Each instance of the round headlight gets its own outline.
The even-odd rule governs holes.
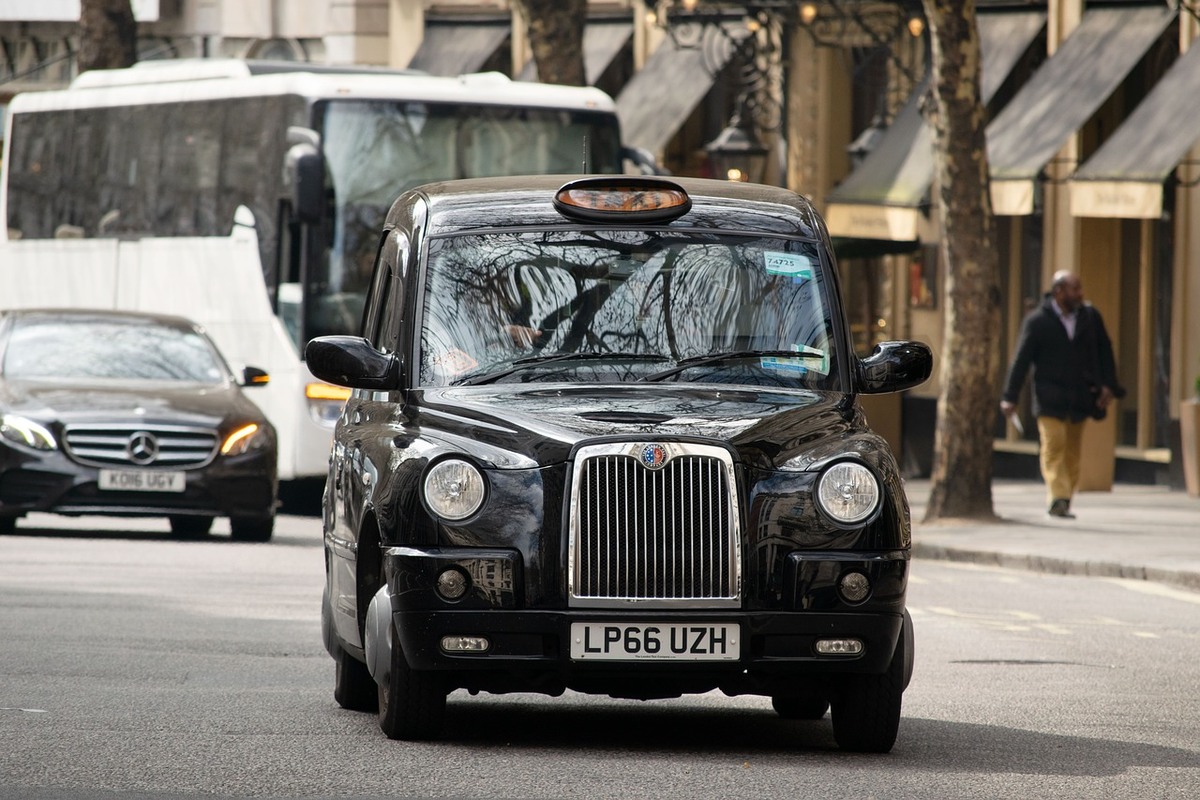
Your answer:
[[[822,510],[836,522],[842,524],[853,524],[861,522],[871,516],[879,505],[880,487],[873,473],[863,465],[856,462],[840,462],[829,467],[820,477],[817,484],[817,501]]]
[[[455,459],[448,459],[437,463],[429,469],[424,482],[424,491],[427,504],[436,515],[448,520],[461,520],[475,513],[481,507],[484,497],[484,479],[478,469],[468,462]]]

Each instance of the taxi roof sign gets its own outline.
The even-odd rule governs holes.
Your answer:
[[[686,191],[676,183],[658,178],[646,177],[614,176],[581,179],[567,183],[556,192],[553,202],[559,213],[572,218],[590,221],[659,222],[672,220],[686,214],[691,207],[691,200]]]

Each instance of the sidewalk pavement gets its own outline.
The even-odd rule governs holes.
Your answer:
[[[993,508],[1000,520],[991,524],[955,520],[923,523],[931,485],[928,479],[904,482],[913,516],[913,558],[952,560],[1062,574],[1142,579],[1200,592],[1200,499],[1162,486],[1116,484],[1111,492],[1085,492],[1077,495],[1070,506],[1075,520],[1048,517],[1044,483],[1031,481],[994,480],[993,487]]]

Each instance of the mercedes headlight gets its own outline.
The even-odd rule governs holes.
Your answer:
[[[250,423],[236,430],[226,438],[220,450],[221,454],[227,456],[238,456],[250,452],[263,449],[268,443],[267,431],[255,423]]]
[[[485,486],[483,475],[474,465],[460,459],[448,459],[436,463],[427,472],[424,483],[424,495],[429,508],[438,516],[446,520],[455,521],[469,517],[481,507],[484,498]]]
[[[878,481],[872,472],[862,464],[850,460],[834,464],[826,469],[817,481],[816,492],[817,504],[837,524],[850,525],[862,522],[874,514],[879,505],[881,493]]]
[[[11,442],[38,450],[48,451],[57,449],[57,443],[52,433],[44,426],[27,418],[11,414],[5,414],[0,420],[0,436]]]

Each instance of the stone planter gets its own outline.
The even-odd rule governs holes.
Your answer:
[[[1181,448],[1186,489],[1189,496],[1200,497],[1200,399],[1194,398],[1181,401],[1180,411]]]

